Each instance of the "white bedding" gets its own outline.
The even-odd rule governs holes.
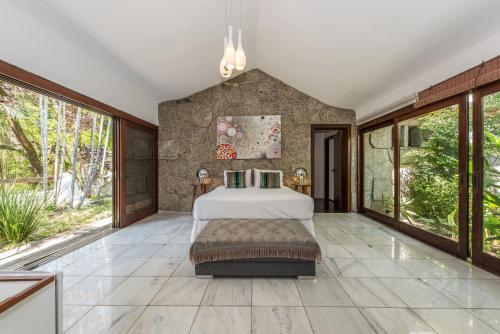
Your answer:
[[[262,189],[254,187],[239,189],[232,189],[223,187],[219,187],[214,190],[196,199],[193,209],[194,224],[191,236],[192,242],[210,219],[236,219],[240,218],[259,219],[293,219],[300,220],[313,236],[315,236],[312,219],[314,210],[314,206],[312,198],[308,196],[297,192],[287,187],[283,187],[278,189]]]

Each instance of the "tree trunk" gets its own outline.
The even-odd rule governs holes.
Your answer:
[[[30,164],[31,168],[35,175],[41,176],[43,172],[42,164],[38,155],[32,143],[28,138],[25,133],[21,125],[17,119],[8,111],[6,114],[9,126],[16,137],[18,141],[23,148],[26,154],[26,156]]]
[[[77,114],[75,123],[74,140],[73,150],[72,171],[71,196],[70,203],[70,208],[73,208],[75,184],[76,180],[77,161],[78,145],[79,137],[80,133],[80,125],[81,109],[79,106],[77,109]]]
[[[86,181],[80,201],[79,206],[80,208],[86,198],[91,195],[92,185],[95,179],[97,171],[97,166],[100,159],[101,153],[102,134],[103,132],[104,117],[101,115],[100,123],[99,132],[97,140],[97,147],[95,151],[95,156],[93,156],[94,159],[91,158],[91,163],[90,165],[88,178]],[[92,145],[94,142],[92,139]],[[93,147],[91,153],[94,149]]]
[[[48,97],[44,97],[40,93],[39,98],[40,125],[41,135],[41,146],[43,166],[43,182],[42,180],[44,194],[45,198],[47,196],[48,184],[48,135],[47,131],[48,115]]]
[[[64,174],[66,147],[66,119],[65,114],[66,110],[65,106],[65,102],[62,102],[62,109],[61,132],[61,137],[60,144],[61,148],[60,152],[61,152],[59,163],[57,179],[57,186],[55,191],[56,193],[56,201],[58,197],[59,196],[62,176],[63,172]]]
[[[113,119],[109,118],[108,121],[106,129],[106,133],[105,137],[103,153],[101,164],[100,176],[98,192],[97,196],[100,197],[101,191],[104,185],[103,183],[104,175],[104,171],[107,155],[108,144],[110,131],[112,120]]]
[[[58,102],[57,105],[57,121],[56,134],[55,153],[54,166],[53,189],[53,194],[54,206],[56,206],[58,193],[57,194],[58,184],[58,177],[59,157],[60,143],[61,121],[61,112],[62,102]]]

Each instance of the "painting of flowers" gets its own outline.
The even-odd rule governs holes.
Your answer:
[[[217,118],[217,142],[216,159],[221,160],[250,159],[281,159],[281,115],[267,115],[265,116],[225,116]]]

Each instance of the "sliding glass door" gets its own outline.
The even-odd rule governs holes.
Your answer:
[[[500,268],[500,83],[477,91],[474,102],[474,140],[473,145],[474,149],[473,158],[473,220],[472,253],[473,261],[488,268]]]
[[[144,127],[132,122],[124,120],[120,120],[119,129],[120,151],[118,151],[120,164],[120,176],[118,184],[119,192],[119,202],[118,209],[120,227],[124,227],[150,215],[157,211],[157,130],[155,129]]]
[[[393,125],[387,125],[364,132],[361,137],[363,169],[362,199],[361,197],[362,204],[366,212],[370,214],[389,221],[394,217],[394,162],[393,139]]]
[[[403,114],[377,126],[364,129],[360,135],[361,193],[360,199],[362,212],[417,238],[462,258],[467,256],[468,235],[467,218],[467,176],[468,172],[467,151],[467,107],[464,97],[457,97]]]

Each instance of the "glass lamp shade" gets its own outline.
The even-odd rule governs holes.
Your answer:
[[[238,44],[235,56],[236,57],[236,61],[235,66],[236,70],[244,70],[246,66],[246,56],[242,46],[242,32],[240,28],[238,31]]]
[[[209,179],[210,174],[208,170],[209,169],[201,168],[197,171],[196,176],[199,178],[200,184],[203,184],[204,182],[207,178]]]
[[[220,72],[220,74],[223,78],[227,78],[231,76],[232,74],[232,70],[229,70],[226,66],[225,55],[225,51],[227,48],[227,37],[224,37],[224,54],[221,60],[219,68]]]
[[[234,48],[232,32],[232,27],[230,24],[228,31],[228,43],[226,48],[225,49],[224,57],[225,59],[225,65],[227,69],[232,70],[235,68],[236,58],[236,52]]]

